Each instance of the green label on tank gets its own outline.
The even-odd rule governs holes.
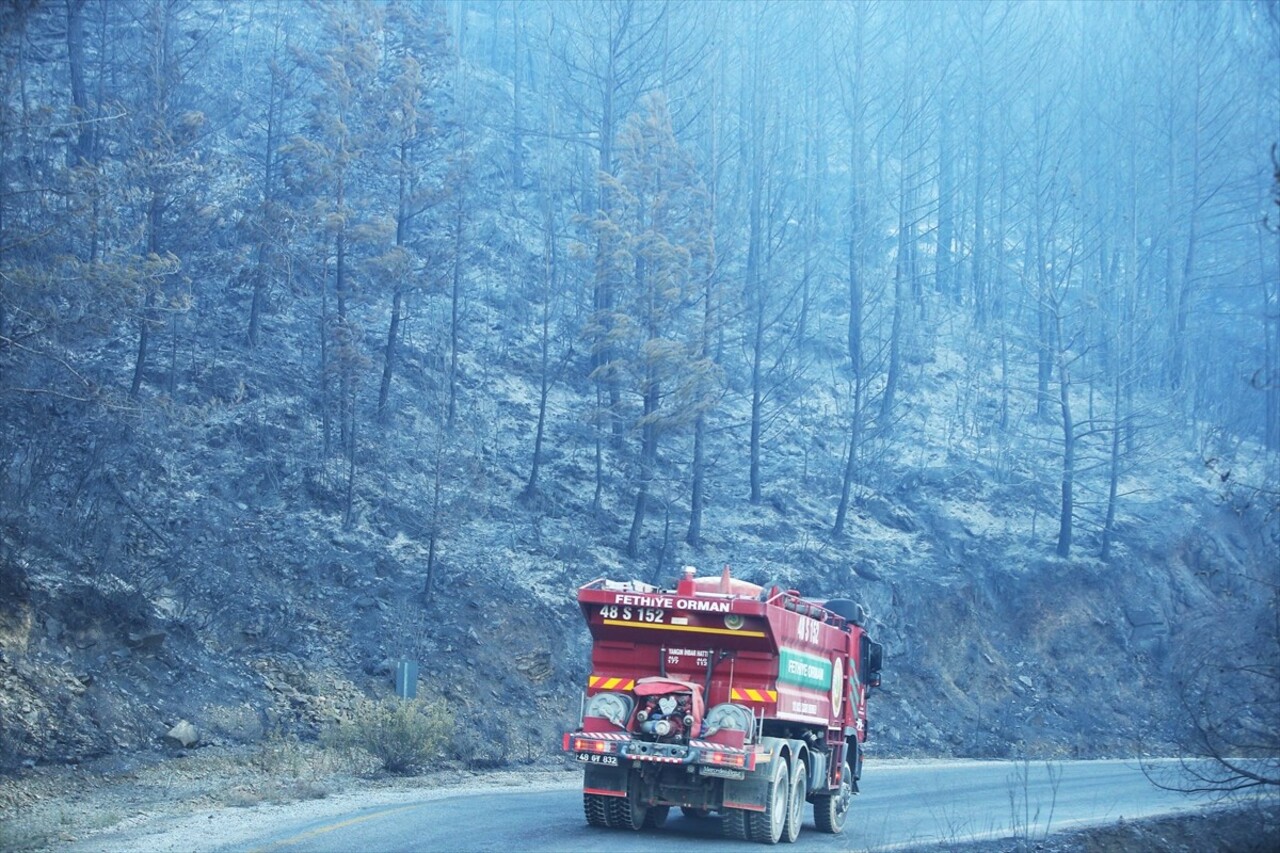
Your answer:
[[[782,648],[779,666],[779,681],[786,682],[814,689],[826,690],[830,687],[832,670],[831,663],[825,659],[790,649]]]

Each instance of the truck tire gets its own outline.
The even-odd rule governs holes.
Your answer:
[[[609,802],[612,798],[596,794],[588,794],[584,793],[583,798],[584,812],[588,825],[595,827],[609,827]]]
[[[670,806],[649,806],[642,824],[646,828],[660,828],[666,821],[670,811]]]
[[[841,769],[841,779],[840,788],[833,794],[816,795],[813,799],[815,823],[819,831],[831,834],[837,834],[843,831],[853,791],[853,778],[850,766],[846,760]]]
[[[615,828],[638,831],[645,826],[648,817],[649,807],[641,801],[638,780],[638,773],[629,773],[626,797],[609,797],[608,825]]]
[[[751,812],[747,813],[748,832],[751,840],[763,844],[777,844],[782,837],[787,818],[790,789],[788,767],[780,754],[775,754],[773,761],[774,766],[766,797],[766,806],[764,812]]]
[[[788,843],[794,843],[799,837],[803,821],[806,803],[807,769],[803,759],[797,758],[794,763],[792,768],[786,818],[781,840]]]
[[[747,820],[748,812],[740,809],[725,809],[722,814],[722,835],[727,838],[733,840],[745,841],[749,840],[748,825]]]
[[[648,811],[647,806],[634,800],[630,797],[623,798],[622,797],[609,798],[608,825],[613,828],[637,831],[644,827]]]

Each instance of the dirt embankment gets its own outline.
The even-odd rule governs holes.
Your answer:
[[[79,766],[43,766],[0,776],[0,851],[86,850],[204,849],[237,842],[237,837],[221,837],[218,832],[268,831],[276,806],[312,810],[317,814],[360,807],[361,802],[400,796],[421,798],[439,792],[510,785],[580,785],[578,770],[570,775],[559,761],[528,765],[516,769],[472,771],[452,762],[413,777],[373,775],[352,756],[288,738],[271,738],[252,748],[207,747],[163,758],[153,754],[109,758]],[[215,820],[217,814],[235,814],[232,820]]]

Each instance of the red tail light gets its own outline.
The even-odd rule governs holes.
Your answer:
[[[712,764],[720,766],[744,767],[746,758],[745,754],[739,753],[733,753],[713,752],[706,756]]]
[[[578,752],[589,752],[608,753],[614,751],[614,744],[607,741],[579,737],[572,739],[571,750]]]

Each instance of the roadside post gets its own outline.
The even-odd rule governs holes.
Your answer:
[[[411,660],[401,660],[396,663],[395,676],[395,687],[397,696],[403,699],[412,699],[416,698],[418,671],[418,662]]]

